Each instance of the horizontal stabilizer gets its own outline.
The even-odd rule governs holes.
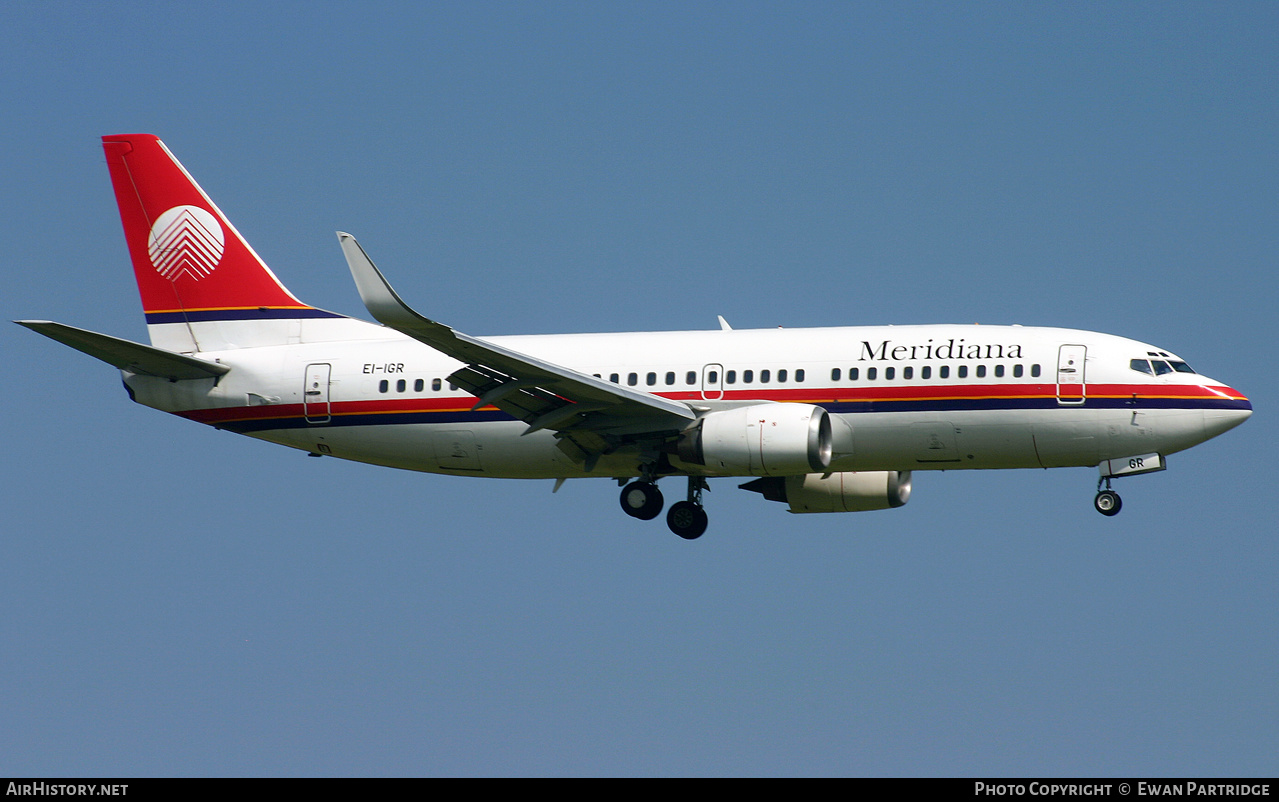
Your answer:
[[[133,373],[176,380],[218,377],[228,372],[229,367],[146,345],[49,321],[14,321],[18,324],[116,367]]]

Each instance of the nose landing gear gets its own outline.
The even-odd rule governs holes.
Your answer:
[[[1097,511],[1106,516],[1113,516],[1119,513],[1122,507],[1122,501],[1119,495],[1110,488],[1110,477],[1103,477],[1098,484],[1098,492],[1094,500],[1094,506]]]

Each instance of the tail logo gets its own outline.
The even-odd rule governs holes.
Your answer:
[[[208,275],[218,266],[224,251],[225,240],[222,227],[216,218],[206,210],[195,206],[185,205],[174,207],[161,214],[151,228],[148,247],[151,262],[162,276],[174,282],[184,274],[197,281]]]

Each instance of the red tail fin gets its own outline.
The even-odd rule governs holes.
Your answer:
[[[144,310],[150,324],[181,323],[221,320],[307,317],[310,309],[286,289],[158,138],[146,133],[103,136],[103,144]]]

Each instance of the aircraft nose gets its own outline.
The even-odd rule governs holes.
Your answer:
[[[1204,415],[1205,436],[1209,438],[1219,435],[1241,424],[1252,415],[1252,405],[1248,398],[1234,388],[1223,387],[1215,390],[1223,399],[1223,406],[1216,409],[1205,410]]]

